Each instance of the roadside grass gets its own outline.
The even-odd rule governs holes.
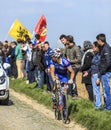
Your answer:
[[[69,108],[69,113],[70,119],[76,121],[76,122],[81,124],[89,130],[111,130],[111,111],[98,110],[94,110],[94,108],[93,103],[88,100],[80,98],[81,99],[76,100],[72,100],[70,96],[68,96]],[[10,88],[11,88],[17,92],[26,94],[27,96],[31,97],[36,100],[40,103],[44,105],[48,108],[52,110],[52,107],[51,94],[46,92],[46,85],[43,87],[39,89],[35,88],[35,83],[30,84],[26,84],[26,80],[21,80],[15,79],[17,80],[10,80]]]

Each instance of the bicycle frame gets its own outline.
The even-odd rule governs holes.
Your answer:
[[[56,102],[57,100],[56,104],[55,115],[55,117],[57,120],[61,120],[61,118],[64,123],[69,123],[70,121],[68,117],[68,97],[67,93],[68,87],[68,83],[60,83],[60,82],[58,79],[56,82],[55,91]]]

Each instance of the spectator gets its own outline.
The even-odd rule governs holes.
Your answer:
[[[32,42],[29,42],[28,44],[29,46],[27,52],[27,60],[26,67],[27,75],[27,79],[26,83],[28,84],[29,83],[33,83],[35,80],[34,68],[31,69],[32,61],[32,51],[33,47]]]
[[[22,70],[23,62],[23,57],[21,48],[22,46],[21,47],[22,41],[19,39],[17,39],[17,45],[15,49],[16,62],[18,74],[18,77],[16,78],[21,79],[25,76],[24,75]]]
[[[89,100],[92,101],[94,100],[93,95],[93,90],[91,78],[91,73],[90,73],[86,76],[84,76],[85,71],[87,71],[91,68],[91,64],[94,53],[93,55],[92,44],[90,41],[84,41],[83,45],[84,51],[85,52],[82,58],[81,64],[82,78],[82,83],[84,83],[87,91],[88,92]]]
[[[49,54],[51,53],[49,52],[53,49],[50,48],[50,45],[48,41],[45,41],[44,44],[44,51],[45,49],[44,58],[44,63],[45,67],[46,79],[47,88],[47,92],[51,92],[52,91],[52,87],[53,85],[51,76],[50,71],[50,62],[51,58]]]
[[[66,51],[68,44],[67,40],[67,36],[64,34],[62,34],[62,36],[61,34],[59,38],[60,40],[64,45],[65,49],[64,47],[63,55],[64,57],[68,57],[66,55]]]
[[[40,40],[40,35],[39,34],[35,34],[35,39],[36,43],[42,42]]]
[[[100,45],[96,42],[93,43],[93,48],[94,56],[91,63],[91,68],[83,74],[85,75],[83,76],[87,76],[90,72],[91,73],[91,77],[93,89],[94,99],[94,103],[95,109],[100,109],[102,104],[101,100],[100,87],[100,83],[98,81],[99,70],[100,60]]]
[[[33,73],[34,71],[34,75],[36,82],[37,82],[37,45],[36,41],[32,42],[32,52],[30,65],[30,69]],[[37,85],[35,87],[37,88],[38,87],[38,83],[35,84]]]
[[[25,78],[27,77],[26,68],[27,55],[27,51],[26,51],[22,48],[25,48],[27,46],[25,42],[26,41],[21,40],[21,49],[23,57],[22,68],[23,74]]]
[[[79,44],[78,46],[80,50],[81,57],[83,57],[84,52]]]
[[[10,56],[12,48],[11,49],[10,42],[6,40],[6,41],[3,42],[3,48],[2,49],[5,55],[5,62],[11,64],[10,60]],[[6,70],[7,75],[11,76],[11,70],[12,69],[8,68]]]
[[[41,44],[40,41],[37,45],[37,54],[36,52],[37,60],[37,80],[38,86],[36,87],[41,88],[44,84],[44,71],[45,69],[43,59],[43,52],[41,48]]]
[[[11,42],[12,51],[11,52],[10,59],[11,67],[12,79],[16,79],[18,75],[17,70],[16,62],[15,49],[17,44],[16,41],[12,41],[14,42]]]
[[[99,68],[100,74],[99,79],[101,79],[103,89],[104,103],[104,109],[107,110],[111,110],[111,100],[110,87],[111,71],[111,47],[109,45],[108,43],[107,45],[106,38],[105,34],[98,34],[96,37],[98,43],[101,47],[101,53],[100,64]],[[100,82],[100,80],[97,81]]]
[[[59,38],[64,45],[65,47],[67,44],[67,36],[64,34],[62,34],[62,36],[61,34]]]
[[[71,94],[73,98],[76,98],[78,95],[76,81],[76,76],[80,68],[81,64],[81,59],[80,50],[78,46],[75,45],[77,44],[75,44],[73,36],[69,35],[67,37],[67,43],[68,45],[66,49],[66,57],[70,62],[75,74],[75,76],[73,80],[75,84],[74,87],[72,84],[71,87]]]
[[[0,40],[0,63],[2,63],[2,65],[5,61],[5,55],[3,51],[3,44]]]
[[[31,81],[29,77],[31,76],[29,76],[30,74],[30,68],[31,54],[31,49],[32,51],[30,44],[31,44],[31,40],[29,36],[26,34],[25,37],[25,44],[23,44],[22,49],[22,53],[24,53],[24,69],[25,69],[24,73],[27,77],[26,84],[27,82],[27,84]]]

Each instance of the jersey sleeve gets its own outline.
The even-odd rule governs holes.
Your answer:
[[[51,60],[50,59],[49,66],[54,65],[54,62]]]
[[[65,67],[69,67],[71,65],[69,61],[67,59],[63,58],[62,61]]]

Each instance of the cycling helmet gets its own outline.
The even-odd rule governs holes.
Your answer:
[[[55,51],[55,57],[58,58],[62,56],[62,53],[60,49],[58,48],[56,48]]]
[[[54,48],[56,49],[51,50],[50,54],[51,58],[53,57],[58,58],[62,56],[62,53],[60,49],[58,48]]]

